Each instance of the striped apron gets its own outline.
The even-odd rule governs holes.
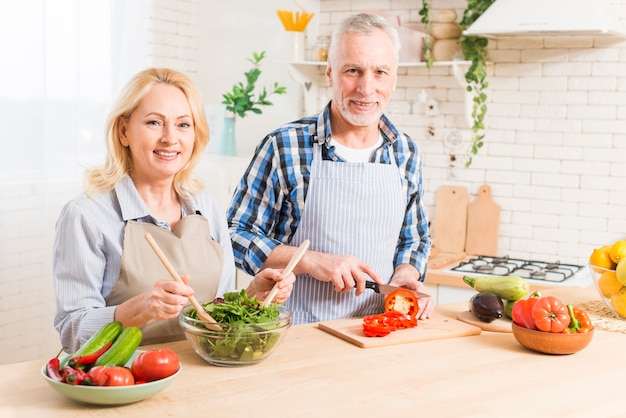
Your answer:
[[[310,250],[326,253],[352,255],[371,265],[384,281],[389,281],[394,271],[394,258],[407,203],[407,198],[402,186],[399,169],[393,157],[391,164],[334,162],[322,160],[321,145],[314,142],[313,157],[307,196],[300,223],[290,244],[298,247],[306,238],[310,240]],[[335,292],[332,282],[323,282],[306,275],[297,275],[293,291],[286,304],[293,312],[293,323],[297,324],[366,315],[383,311],[384,297],[369,290],[357,297],[353,288],[349,293]]]

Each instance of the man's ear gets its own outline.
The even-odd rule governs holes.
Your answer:
[[[327,87],[332,87],[332,70],[330,65],[328,64],[326,68],[325,75]]]

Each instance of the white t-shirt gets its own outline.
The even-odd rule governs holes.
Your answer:
[[[382,134],[379,134],[379,138],[372,146],[365,148],[351,148],[339,143],[335,139],[331,138],[330,145],[335,147],[335,152],[340,156],[347,162],[369,162],[371,158],[372,154],[383,142],[383,138]]]

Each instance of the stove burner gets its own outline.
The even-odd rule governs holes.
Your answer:
[[[530,277],[534,279],[545,279],[547,275],[545,271],[534,271],[530,273]]]
[[[583,268],[583,266],[568,264],[564,264],[559,261],[551,262],[510,258],[509,256],[500,257],[490,256],[477,256],[462,262],[450,270],[469,273],[474,272],[488,274],[505,276],[506,275],[517,275],[525,278],[557,283],[561,282],[571,277]]]
[[[484,264],[482,265],[473,265],[472,268],[474,271],[481,272],[490,272],[494,271],[495,267],[494,264]]]
[[[544,268],[548,270],[551,270],[558,269],[560,265],[560,261],[556,261],[555,263],[547,263],[545,267]]]
[[[509,258],[508,256],[503,256],[505,257],[493,257],[491,261],[494,264],[505,264],[508,262]]]

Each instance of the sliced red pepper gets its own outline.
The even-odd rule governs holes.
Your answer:
[[[86,365],[95,363],[98,358],[108,350],[111,346],[113,342],[110,342],[104,346],[99,350],[91,354],[87,355],[78,356],[72,357],[68,360],[68,366],[72,367],[76,367],[82,365]]]
[[[366,336],[383,336],[387,335],[391,332],[396,330],[398,328],[392,323],[390,323],[390,319],[383,314],[367,316],[363,318],[363,331]]]
[[[419,304],[418,299],[414,293],[407,289],[400,288],[385,297],[385,312],[398,312],[407,316],[412,323],[415,319],[415,324],[418,324],[416,319],[419,311]]]

